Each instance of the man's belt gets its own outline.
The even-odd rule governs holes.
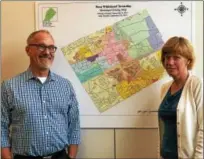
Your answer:
[[[30,156],[20,155],[18,154],[14,155],[14,158],[25,159],[29,158],[30,159],[44,159],[59,158],[61,156],[65,156],[66,154],[67,156],[66,151],[64,148],[63,150],[55,152],[51,154],[49,154],[45,156]]]

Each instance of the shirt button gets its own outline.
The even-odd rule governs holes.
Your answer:
[[[47,115],[45,115],[44,118],[47,119]]]
[[[180,134],[176,135],[179,137],[180,137]]]
[[[177,122],[177,125],[181,124],[179,123],[181,122]]]
[[[46,134],[49,134],[47,131]]]
[[[45,101],[42,102],[45,103]]]

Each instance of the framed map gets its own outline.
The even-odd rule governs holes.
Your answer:
[[[157,111],[160,101],[159,97],[161,84],[169,79],[164,70],[160,60],[161,52],[161,48],[166,40],[172,36],[184,36],[193,41],[193,2],[189,2],[181,3],[176,1],[166,2],[147,1],[143,2],[96,2],[92,1],[88,2],[63,2],[54,1],[50,2],[36,2],[36,29],[46,29],[51,32],[59,49],[58,49],[52,70],[70,80],[75,88],[77,97],[79,101],[82,127],[157,127]]]

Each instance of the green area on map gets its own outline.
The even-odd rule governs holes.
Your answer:
[[[46,12],[45,16],[44,21],[49,21],[55,16],[56,12],[53,8],[49,8]]]

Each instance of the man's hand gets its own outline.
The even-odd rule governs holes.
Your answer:
[[[11,150],[8,146],[7,148],[1,148],[1,158],[4,159],[12,159],[12,155]]]
[[[78,145],[69,145],[68,150],[68,157],[71,159],[75,159],[77,154],[78,149]]]

